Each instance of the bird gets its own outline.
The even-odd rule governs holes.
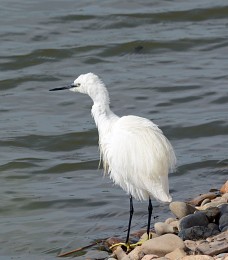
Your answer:
[[[98,130],[99,140],[100,160],[103,164],[104,173],[110,176],[114,183],[118,185],[129,195],[130,201],[130,213],[127,232],[126,241],[123,245],[129,248],[129,238],[132,219],[134,211],[133,202],[133,198],[140,201],[149,200],[148,209],[147,236],[150,238],[150,226],[153,207],[151,200],[153,198],[161,202],[171,202],[172,198],[169,192],[169,187],[168,176],[169,172],[175,171],[176,165],[176,158],[174,150],[171,144],[157,125],[148,119],[134,115],[130,115],[119,117],[110,109],[110,100],[108,91],[102,79],[95,74],[90,72],[79,76],[75,79],[73,83],[66,86],[51,89],[49,91],[68,90],[88,95],[93,101],[91,112]]]

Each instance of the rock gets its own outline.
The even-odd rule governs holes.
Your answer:
[[[148,236],[147,233],[144,233],[140,238],[138,242],[144,242],[148,240]],[[157,237],[159,236],[155,233],[153,232],[152,232],[150,232],[150,239]]]
[[[228,230],[228,213],[223,213],[225,214],[222,214],[219,220],[219,228],[222,232]]]
[[[138,238],[139,239],[143,234],[147,232],[147,230],[145,229],[139,229],[141,230],[137,230],[131,233],[131,236],[134,237]]]
[[[151,239],[143,243],[141,247],[144,254],[154,254],[160,256],[158,257],[164,256],[169,253],[173,251],[177,248],[184,249],[185,247],[185,245],[183,241],[177,236],[173,234],[167,234]]]
[[[130,258],[128,256],[119,245],[114,252],[114,253],[117,257],[118,260],[130,260]]]
[[[216,229],[212,229],[208,227],[202,226],[194,226],[189,228],[181,230],[178,235],[183,240],[191,240],[195,241],[201,239],[206,239],[206,238],[217,234],[220,232]]]
[[[220,260],[228,260],[228,253],[223,253],[221,254],[220,254],[214,257],[215,259]]]
[[[228,231],[226,231],[214,236],[210,239],[210,242],[206,241],[204,241],[204,243],[198,245],[196,250],[200,253],[212,256],[220,254],[220,253],[224,253],[228,252]]]
[[[211,202],[199,207],[195,207],[199,210],[205,210],[212,207],[217,207],[221,205],[226,203],[226,200],[224,198],[220,197],[219,200],[213,201],[211,201]]]
[[[169,224],[173,222],[177,220],[174,218],[169,218],[164,221],[166,222],[164,223]]]
[[[186,216],[195,212],[197,210],[194,207],[184,202],[174,201],[175,202],[171,202],[169,206],[170,209],[175,216],[180,219]]]
[[[221,214],[221,215],[225,213],[228,213],[228,204],[223,204],[220,206],[219,207]]]
[[[159,257],[157,255],[153,255],[149,254],[151,255],[146,255],[141,259],[144,260],[149,260],[156,259]]]
[[[222,198],[226,200],[226,204],[228,201],[228,193],[226,193],[222,195]]]
[[[211,201],[211,202],[215,202],[223,200],[221,201],[224,202],[225,202],[223,198],[221,197],[223,196],[219,196],[217,197],[212,200]]]
[[[143,253],[142,248],[141,246],[138,246],[133,249],[135,250],[133,250],[128,254],[128,258],[131,260],[138,260],[143,258],[145,254]]]
[[[188,202],[191,204],[197,206],[201,204],[203,200],[208,199],[210,200],[215,198],[218,196],[214,193],[210,192],[209,193],[203,194],[197,197],[190,201]]]
[[[181,259],[182,260],[214,260],[214,258],[210,256],[206,255],[188,255],[190,256],[186,256]]]
[[[157,222],[156,224],[155,222],[154,228],[157,235],[161,235],[169,233],[175,233],[177,230],[172,226],[168,224],[161,222]]]
[[[215,223],[209,223],[208,226],[208,228],[212,229],[210,230],[215,230],[219,232],[220,230],[219,231],[219,226]]]
[[[220,191],[223,195],[223,193],[228,193],[228,181],[227,179],[226,184],[225,182],[221,188],[220,187]]]
[[[106,247],[110,248],[112,245],[117,244],[125,241],[123,241],[123,240],[117,237],[111,237],[107,239],[106,240],[104,243],[105,247]],[[116,247],[114,247],[110,250],[115,251],[116,249]]]
[[[217,224],[220,216],[220,209],[217,207],[213,207],[202,211],[201,212],[205,213],[207,217],[209,222],[214,222],[214,220]]]
[[[182,249],[176,248],[178,249],[176,249],[173,251],[165,255],[165,257],[171,260],[182,259],[186,254],[186,252]]]
[[[196,249],[197,245],[195,241],[189,240],[185,240],[184,242],[187,249],[191,251],[193,251],[191,252],[195,254],[196,253]]]
[[[176,231],[180,230],[179,229],[179,221],[177,220],[170,223],[170,224],[175,230]]]
[[[203,200],[201,204],[201,206],[202,206],[210,202],[211,202],[211,200],[207,198]]]
[[[195,226],[202,226],[206,227],[209,223],[208,218],[207,220],[206,214],[205,214],[201,212],[196,212],[195,214],[191,214],[185,217],[180,220],[179,227],[180,231],[184,229],[186,229]]]

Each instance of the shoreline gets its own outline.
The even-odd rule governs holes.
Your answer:
[[[92,248],[82,256],[76,259],[99,260],[150,260],[154,259],[159,260],[213,260],[228,260],[228,181],[226,181],[219,190],[213,189],[190,200],[185,202],[179,201],[174,201],[169,204],[170,213],[170,217],[163,222],[155,222],[150,233],[152,237],[148,240],[145,229],[139,230],[131,233],[130,237],[131,243],[137,243],[137,246],[132,246],[128,252],[120,246],[115,246],[110,250],[113,245],[124,241],[117,237],[112,237],[98,241],[84,247],[65,253],[60,254],[59,256],[74,256],[88,248]]]

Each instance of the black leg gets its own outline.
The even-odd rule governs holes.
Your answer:
[[[129,240],[130,231],[132,218],[134,212],[133,203],[132,197],[130,194],[130,214],[128,228],[126,240],[126,244],[128,244]]]
[[[147,230],[148,240],[150,237],[149,238],[150,230],[151,219],[153,207],[151,201],[150,197],[149,199],[148,212],[148,221]]]

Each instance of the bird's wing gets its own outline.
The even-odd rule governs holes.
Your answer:
[[[105,151],[105,156],[107,159],[110,174],[114,181],[125,189],[129,188],[124,187],[123,183],[129,183],[130,186],[143,190],[147,190],[151,195],[160,200],[168,200],[169,193],[168,182],[168,172],[175,167],[175,155],[171,145],[158,126],[147,119],[135,116],[124,116],[117,121],[114,126],[109,137]]]

